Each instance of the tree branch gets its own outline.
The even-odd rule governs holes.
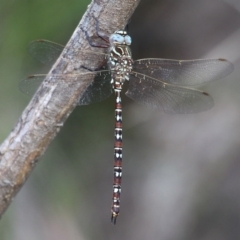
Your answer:
[[[88,32],[89,36],[96,35],[96,23],[93,16],[99,20],[100,28],[110,34],[116,30],[121,29],[125,26],[138,4],[139,0],[107,0],[103,1],[95,0],[89,5],[87,10],[61,55],[53,66],[48,75],[22,114],[18,122],[7,138],[0,147],[0,214],[1,216],[9,205],[12,199],[20,189],[33,169],[37,162],[39,157],[43,154],[47,147],[53,139],[77,104],[78,101],[85,91],[91,81],[90,79],[81,79],[77,78],[73,81],[66,78],[61,81],[57,81],[52,84],[47,84],[51,79],[51,73],[58,74],[63,74],[79,73],[80,69],[76,70],[83,57],[80,49],[89,49],[90,47],[85,35],[82,29]],[[97,67],[99,63],[91,61],[92,67]]]

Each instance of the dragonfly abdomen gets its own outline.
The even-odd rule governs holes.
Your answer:
[[[122,110],[121,95],[120,97],[121,91],[119,90],[115,90],[116,99],[115,108],[115,131],[114,152],[114,170],[113,191],[113,195],[112,200],[113,200],[111,209],[112,215],[111,220],[114,224],[116,223],[116,219],[119,214],[120,208],[120,198],[121,188],[122,168]]]

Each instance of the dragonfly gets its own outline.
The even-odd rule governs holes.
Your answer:
[[[233,71],[233,64],[227,60],[221,58],[215,59],[178,60],[155,58],[150,58],[137,60],[133,61],[130,49],[132,40],[125,30],[119,30],[112,33],[109,37],[98,35],[104,43],[100,46],[97,46],[92,43],[89,36],[85,33],[87,39],[92,47],[104,47],[108,49],[107,53],[92,51],[82,52],[89,60],[97,58],[103,62],[101,69],[91,71],[90,69],[85,73],[79,74],[79,77],[94,77],[94,79],[88,87],[84,94],[78,101],[78,105],[85,105],[104,100],[113,93],[115,94],[115,130],[114,153],[114,171],[113,190],[111,212],[111,222],[115,224],[120,211],[120,201],[122,174],[122,104],[121,95],[123,86],[125,82],[129,82],[126,96],[145,106],[171,114],[181,114],[196,113],[208,110],[214,106],[213,100],[209,94],[203,91],[191,87],[214,81],[225,77]],[[30,43],[28,50],[30,54],[41,62],[47,64],[54,63],[65,47],[47,40],[38,40]],[[40,75],[33,75],[21,81],[19,87],[22,92],[28,94],[32,94],[36,90],[46,76]],[[51,74],[51,80],[61,81],[67,77],[71,80],[77,77],[70,74],[64,75],[58,75]]]

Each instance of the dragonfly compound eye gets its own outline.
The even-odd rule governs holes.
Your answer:
[[[125,41],[126,45],[131,45],[132,40],[130,36],[128,35],[126,36],[125,37]]]
[[[112,34],[109,38],[110,45],[111,44],[123,44],[125,39],[124,38],[124,37],[118,34]]]

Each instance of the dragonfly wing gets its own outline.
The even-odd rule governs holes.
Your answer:
[[[78,102],[78,105],[89,105],[87,104],[98,102],[103,100],[110,96],[112,92],[112,88],[110,83],[111,77],[111,73],[107,70],[102,70],[104,71],[89,72],[78,74],[61,74],[51,75],[51,81],[48,82],[48,84],[52,84],[57,81],[71,81],[73,82],[77,80],[84,79],[84,81],[92,81],[85,92],[81,98]],[[20,82],[19,87],[20,91],[28,95],[33,95],[39,87],[47,75],[33,75],[25,79]],[[94,79],[92,82],[93,77]]]
[[[65,46],[46,40],[36,40],[31,42],[30,42],[28,46],[28,51],[31,56],[42,63],[49,65],[53,65],[63,50]],[[83,63],[79,64],[85,68],[88,68],[85,66],[91,66],[93,60],[96,61],[102,62],[102,64],[99,68],[98,70],[99,70],[106,66],[106,60],[108,57],[108,55],[102,52],[87,50],[79,50],[82,56]],[[92,69],[93,72],[96,69]]]
[[[28,46],[28,51],[31,56],[35,59],[39,61],[44,64],[51,65],[55,64],[54,63],[61,53],[64,47],[65,46],[46,40],[36,40],[31,42],[30,42]]]
[[[224,78],[232,72],[234,67],[232,63],[224,59],[208,59],[186,60],[181,60],[159,59],[142,59],[134,62],[133,67],[133,71],[149,76],[167,83],[186,86],[192,86],[213,81],[219,79]]]
[[[46,75],[34,75],[27,77],[28,78],[22,80],[19,84],[19,90],[23,93],[27,95],[33,96],[36,91],[39,87],[43,81],[45,79]]]
[[[193,89],[170,84],[158,81],[154,79],[138,73],[133,72],[130,79],[128,91],[125,93],[128,97],[148,107],[155,109],[163,110],[165,113],[178,114],[196,113],[208,110],[214,106],[213,100],[207,93]]]
[[[110,96],[112,94],[113,90],[110,82],[111,78],[111,75],[109,71],[99,71],[99,72],[95,77],[93,82],[89,85],[87,89],[83,95],[79,100],[78,105],[86,105],[104,100]]]

